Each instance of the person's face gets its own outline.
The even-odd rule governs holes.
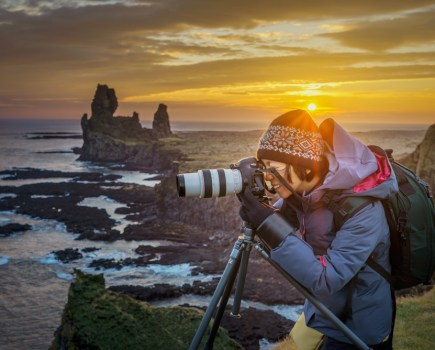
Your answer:
[[[280,175],[289,183],[296,192],[299,192],[302,188],[302,182],[299,178],[294,171],[292,166],[285,163],[278,162],[266,159],[262,159],[262,161],[267,168],[275,168]],[[265,177],[266,181],[269,181],[279,196],[284,199],[290,197],[293,193],[287,189],[273,174],[268,172]]]

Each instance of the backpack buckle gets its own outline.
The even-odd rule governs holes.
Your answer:
[[[397,222],[396,229],[398,233],[404,233],[405,231],[406,224],[407,222],[407,218],[402,216],[400,217],[398,217]]]

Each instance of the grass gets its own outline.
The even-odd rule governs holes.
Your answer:
[[[76,270],[76,278],[70,287],[67,304],[62,315],[62,325],[56,332],[55,338],[50,348],[52,350],[63,349],[74,350],[83,349],[106,350],[142,349],[179,350],[187,349],[194,336],[204,312],[194,308],[177,307],[165,308],[155,307],[127,296],[106,290],[103,275],[87,275]],[[242,350],[240,346],[228,336],[227,332],[221,327],[215,341],[215,350]],[[207,338],[207,337],[203,337],[203,344]]]
[[[393,344],[395,350],[431,350],[435,349],[435,287],[421,296],[397,298],[397,312]],[[274,347],[273,350],[298,350],[289,336]]]
[[[394,348],[398,350],[431,350],[435,348],[435,288],[421,296],[416,297],[398,298],[397,314],[394,337]]]

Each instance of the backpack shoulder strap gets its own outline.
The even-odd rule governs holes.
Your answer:
[[[341,228],[346,221],[357,213],[361,210],[374,202],[376,198],[365,196],[347,196],[337,201],[333,200],[333,196],[337,193],[332,191],[325,194],[323,198],[323,201],[328,209],[332,211],[334,218],[334,223],[337,231]]]
[[[389,273],[379,264],[370,256],[366,262],[369,267],[370,267],[380,275],[392,285],[393,283],[392,277],[390,273]]]
[[[334,216],[334,224],[337,231],[341,228],[346,221],[357,213],[364,208],[373,203],[376,199],[372,197],[364,196],[348,196],[341,199],[337,201],[333,201],[332,196],[336,193],[327,193],[324,197],[324,201],[326,205],[332,212]],[[392,278],[390,274],[370,256],[365,263],[387,280],[391,285],[392,281]]]

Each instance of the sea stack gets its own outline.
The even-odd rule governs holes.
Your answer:
[[[81,117],[81,123],[83,134],[83,144],[80,155],[79,160],[102,162],[110,162],[127,164],[131,167],[141,168],[145,167],[159,170],[172,167],[172,161],[179,157],[179,153],[175,150],[166,150],[159,141],[163,138],[173,136],[170,127],[169,118],[166,105],[160,104],[154,116],[153,129],[143,128],[139,120],[139,115],[136,111],[130,116],[113,116],[119,104],[114,89],[102,84],[98,84],[91,106],[92,115],[89,119],[87,113]]]
[[[163,104],[159,104],[158,109],[154,115],[153,125],[153,130],[154,134],[158,137],[168,137],[172,135],[171,128],[170,130],[169,116],[167,112],[167,106]]]

